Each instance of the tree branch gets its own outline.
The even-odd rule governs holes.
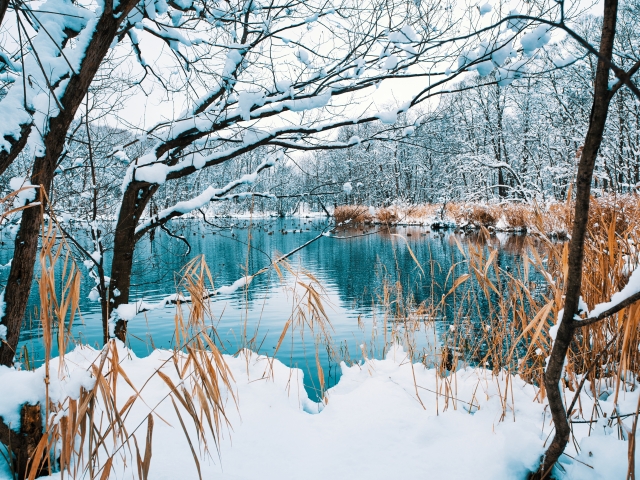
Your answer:
[[[637,293],[628,297],[617,304],[594,317],[592,317],[582,320],[576,320],[575,325],[576,327],[580,328],[592,325],[609,317],[617,313],[627,307],[640,300],[640,292]]]

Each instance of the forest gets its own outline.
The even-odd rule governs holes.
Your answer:
[[[311,478],[380,479],[400,475],[434,478],[563,479],[636,479],[636,434],[640,411],[640,137],[640,0],[499,0],[307,0],[0,0],[0,480],[140,478],[286,479]]]

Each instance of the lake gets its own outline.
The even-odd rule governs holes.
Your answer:
[[[318,363],[322,366],[327,388],[334,384],[341,374],[336,360],[354,362],[383,355],[384,345],[410,328],[417,352],[431,352],[438,343],[438,330],[447,327],[447,309],[437,319],[422,315],[409,327],[393,318],[407,306],[437,302],[448,290],[454,277],[466,272],[463,255],[453,236],[465,252],[471,244],[499,249],[495,264],[507,269],[521,266],[525,242],[525,236],[498,233],[485,240],[474,234],[456,234],[451,231],[429,231],[428,227],[406,226],[390,227],[366,226],[339,229],[329,236],[324,236],[288,258],[292,271],[305,271],[314,277],[316,290],[323,291],[322,302],[331,325],[329,341],[308,327],[289,331],[276,356],[285,364],[301,368],[305,373],[305,386],[313,400],[318,398]],[[188,255],[185,243],[158,230],[152,242],[147,235],[137,247],[130,300],[157,301],[175,292],[183,266],[197,255],[203,254],[211,271],[216,288],[227,285],[270,264],[277,254],[287,253],[331,228],[328,218],[214,219],[215,227],[196,220],[182,220],[171,225],[172,231],[187,238],[192,250]],[[304,290],[290,272],[280,276],[272,269],[253,280],[249,288],[213,298],[211,324],[215,326],[223,352],[232,354],[245,346],[264,354],[272,355],[288,318],[306,309],[296,310],[296,304]],[[145,356],[154,348],[173,348],[175,306],[139,314],[128,326],[130,346],[138,356]],[[82,320],[74,325],[73,334],[76,341],[100,346],[102,332],[99,304],[88,299],[93,283],[82,266],[83,273],[81,310]],[[20,348],[26,347],[34,364],[44,356],[37,318],[37,287],[34,283],[32,298],[21,334]],[[11,258],[11,239],[5,234],[0,252],[0,264],[6,264]],[[0,270],[0,281],[6,282],[8,267]],[[309,277],[301,276],[300,280],[310,282]],[[449,275],[453,266],[456,275]]]

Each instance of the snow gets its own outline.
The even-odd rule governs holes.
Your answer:
[[[384,63],[382,68],[386,70],[392,70],[396,68],[398,64],[398,59],[396,55],[392,55],[388,57],[387,57]]]
[[[550,30],[551,32],[551,27],[547,25],[539,25],[530,32],[526,33],[520,40],[523,51],[525,55],[532,55],[537,50],[547,44],[551,39]]]
[[[494,65],[492,61],[490,60],[486,60],[475,65],[471,68],[476,70],[480,76],[486,76],[490,74],[493,70],[494,69]]]
[[[309,63],[309,55],[308,51],[303,48],[299,48],[296,54],[297,58],[299,59],[302,64],[308,65]]]
[[[488,2],[478,7],[479,9],[479,11],[482,16],[492,11],[492,6]]]
[[[99,292],[98,291],[96,287],[95,287],[91,289],[88,296],[89,300],[93,302],[97,302],[100,298]]]
[[[263,90],[258,92],[240,92],[238,99],[238,103],[241,114],[243,120],[248,121],[251,117],[251,110],[255,105],[260,106],[264,105],[266,99]]]
[[[222,398],[231,427],[223,430],[219,443],[221,457],[201,458],[202,477],[223,480],[254,479],[273,480],[301,478],[316,480],[334,478],[384,480],[425,476],[436,479],[525,479],[528,471],[536,467],[551,429],[544,403],[536,401],[536,388],[517,377],[498,374],[479,368],[464,368],[443,378],[420,363],[412,364],[402,346],[391,347],[384,360],[364,359],[350,367],[342,363],[339,384],[327,391],[324,403],[311,402],[302,386],[304,372],[244,349],[235,356],[223,355],[234,378],[233,393],[237,400],[237,410],[228,390],[222,389]],[[196,468],[172,403],[166,398],[171,391],[156,372],[161,371],[177,385],[179,365],[187,360],[181,353],[174,367],[171,351],[157,350],[142,359],[116,341],[120,369],[127,374],[117,376],[117,406],[122,407],[132,395],[140,397],[124,419],[131,433],[144,422],[152,407],[157,417],[153,434],[153,451],[149,479],[197,478]],[[564,480],[626,479],[628,444],[599,423],[588,437],[589,425],[573,424],[582,452],[567,451],[584,464],[563,456]],[[22,403],[44,401],[44,367],[32,372],[0,367],[0,382],[7,392],[0,397],[0,415],[16,428]],[[81,387],[92,388],[90,365],[99,363],[100,352],[84,345],[67,354],[61,379],[52,373],[52,400],[61,402],[66,394],[76,398]],[[135,477],[135,460],[115,455],[113,478]],[[621,412],[635,411],[637,393],[628,392],[621,400]],[[583,410],[593,405],[586,394],[582,395]],[[50,372],[58,372],[58,359],[53,359]],[[610,410],[613,401],[603,400],[600,405]],[[4,460],[0,456],[0,479],[3,475]],[[179,403],[182,419],[189,418]],[[48,479],[60,479],[56,473]]]
[[[465,51],[459,56],[458,61],[458,68],[460,69],[471,63],[477,59],[477,53],[474,51]]]
[[[415,32],[413,28],[409,25],[404,25],[400,30],[389,33],[388,38],[390,42],[400,44],[420,42],[420,39]]]
[[[115,310],[118,318],[129,321],[133,319],[137,315],[138,311],[138,302],[134,303],[128,303],[119,305]]]
[[[15,177],[10,180],[9,185],[11,190],[16,191],[20,191],[16,194],[13,206],[13,208],[17,208],[23,206],[32,201],[36,199],[36,186],[32,185],[25,177]]]
[[[595,306],[593,310],[589,312],[588,317],[596,317],[602,313],[615,306],[630,297],[640,292],[640,267],[637,267],[631,275],[626,286],[621,291],[614,294],[609,302],[601,303]]]
[[[353,188],[351,183],[350,182],[346,182],[343,186],[343,192],[348,195],[350,195],[352,192]]]
[[[44,380],[45,375],[44,366],[34,371],[23,371],[0,365],[0,385],[5,386],[0,397],[0,415],[5,423],[11,426],[14,430],[18,430],[20,426],[20,409],[23,404],[27,403],[32,405],[38,403],[44,404],[45,399]],[[67,375],[59,378],[55,375],[51,375],[51,381],[49,389],[49,397],[52,401],[56,402],[68,397],[78,399],[81,387],[89,390],[93,387],[94,381],[90,373],[86,369],[76,367],[71,369]]]
[[[292,81],[289,79],[283,79],[276,81],[275,85],[278,92],[284,93],[288,93],[290,90],[292,85]]]
[[[514,57],[518,54],[513,47],[513,42],[507,41],[499,48],[494,47],[494,51],[491,54],[491,58],[494,63],[499,66],[503,65],[507,59],[507,58]]]
[[[416,34],[413,28],[409,25],[405,25],[400,30],[402,33],[409,41],[414,42],[418,42],[420,41],[420,37]]]
[[[496,224],[495,227],[496,230],[501,231],[508,230],[510,227],[503,214],[500,218]]]
[[[223,69],[222,76],[226,78],[231,77],[239,64],[242,62],[242,55],[238,49],[231,48],[228,52],[226,61],[225,65]]]
[[[510,19],[508,22],[507,27],[512,30],[512,31],[517,32],[526,26],[526,21],[521,19]],[[510,17],[515,16],[520,16],[521,14],[516,10],[511,10],[509,14]]]
[[[506,86],[510,85],[513,81],[522,77],[526,72],[526,60],[520,60],[510,64],[503,68],[498,68],[496,78],[498,81],[498,85],[502,86]]]
[[[282,102],[280,109],[288,109],[294,112],[301,112],[307,110],[324,107],[328,104],[331,99],[331,90],[319,95]]]
[[[553,64],[557,67],[560,68],[567,66],[577,61],[576,57],[570,54],[565,54],[565,56],[564,57],[557,55],[553,56],[552,59]]]
[[[377,115],[378,119],[384,124],[386,124],[391,125],[396,123],[397,121],[398,111],[396,110],[390,110],[392,111],[383,112],[379,112]]]
[[[319,16],[321,14],[317,13],[313,15],[304,19],[305,23],[312,23],[317,21],[319,17]]]
[[[216,293],[221,294],[229,294],[233,293],[238,290],[238,289],[249,285],[253,278],[253,276],[246,276],[237,280],[231,285],[221,287],[216,290]]]
[[[147,182],[153,184],[163,184],[169,171],[169,167],[162,163],[156,163],[151,165],[139,167],[135,169],[135,179],[138,181]]]

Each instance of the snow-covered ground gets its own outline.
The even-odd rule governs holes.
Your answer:
[[[362,364],[343,368],[343,377],[327,394],[326,406],[309,401],[302,384],[302,372],[248,351],[225,357],[234,378],[238,409],[226,390],[226,411],[233,430],[225,430],[218,454],[200,459],[203,478],[219,480],[260,479],[372,479],[418,478],[441,479],[525,479],[528,470],[534,467],[552,430],[547,408],[536,400],[537,389],[514,376],[493,376],[488,370],[468,368],[440,379],[434,370],[410,363],[401,347],[392,348],[385,360],[365,360]],[[173,352],[159,350],[141,359],[119,344],[120,367],[141,393],[126,421],[131,434],[139,424],[138,442],[144,444],[145,418],[157,404],[150,479],[198,479],[197,470],[175,410],[167,398],[169,387],[155,372],[159,369],[178,384],[179,380],[173,362],[165,362]],[[578,455],[572,445],[567,451],[576,460],[563,456],[564,479],[625,479],[627,471],[627,442],[618,440],[616,432],[600,421],[589,434],[589,424],[573,424],[582,451]],[[16,425],[20,402],[43,400],[43,367],[31,373],[0,367],[0,416]],[[53,379],[51,389],[55,401],[76,393],[81,385],[91,389],[92,380],[86,370],[101,354],[90,347],[79,347],[65,357],[64,380]],[[135,459],[124,459],[118,453],[111,478],[138,478]],[[631,393],[619,397],[620,413],[635,412],[638,395]],[[117,387],[120,408],[134,392],[121,374]],[[590,415],[592,403],[587,392],[581,398],[584,415]],[[0,464],[0,479],[9,478],[6,464]],[[612,399],[600,402],[604,411],[613,409]],[[51,362],[52,377],[57,377],[58,358]],[[61,478],[59,473],[49,478]]]

